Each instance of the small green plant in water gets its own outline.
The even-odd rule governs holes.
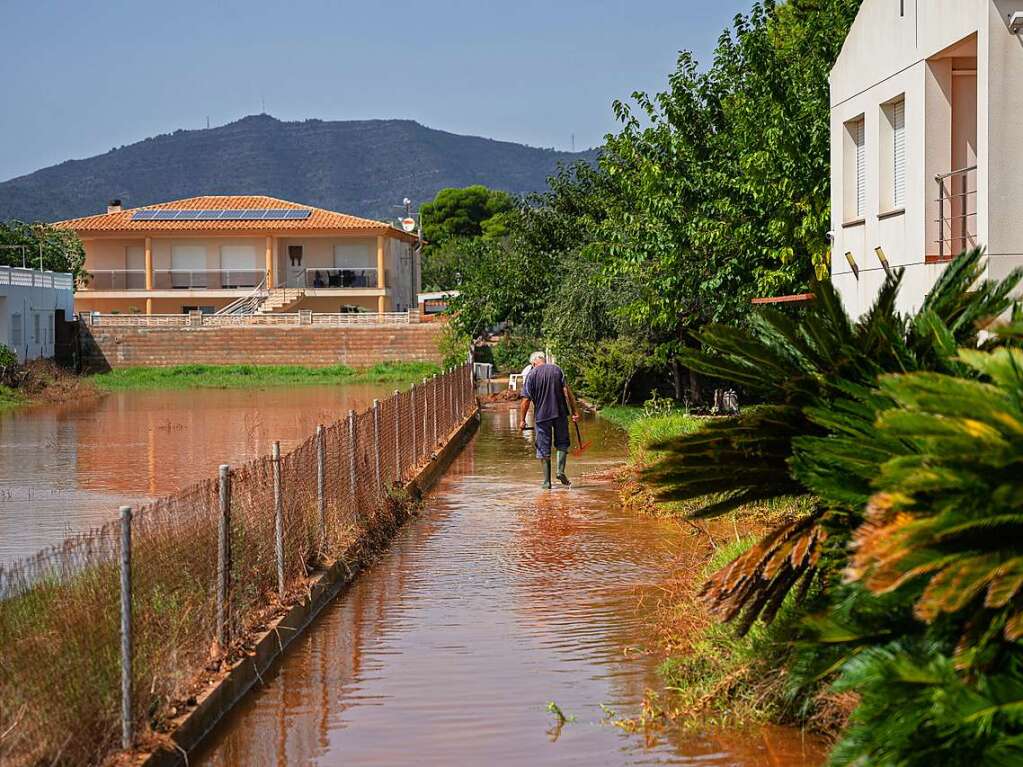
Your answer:
[[[575,716],[567,716],[558,705],[554,701],[550,701],[547,706],[548,712],[553,713],[557,718],[559,724],[571,723],[575,721]]]

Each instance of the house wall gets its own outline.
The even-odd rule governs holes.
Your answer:
[[[55,355],[54,346],[55,335],[54,310],[64,310],[66,319],[73,317],[73,292],[69,289],[63,289],[9,285],[0,285],[0,342],[15,351],[20,361],[42,358],[51,358]],[[15,344],[13,336],[13,318],[16,314],[21,316],[22,339],[20,344]],[[39,317],[39,334],[35,332],[35,317]]]
[[[981,105],[978,126],[986,140],[982,141],[979,162],[991,168],[984,193],[978,201],[979,206],[984,205],[979,218],[987,224],[986,237],[980,242],[988,244],[989,278],[1002,279],[1013,269],[1023,266],[1023,175],[1019,167],[1019,156],[1023,143],[1023,37],[1008,32],[1008,19],[1012,12],[1023,11],[1023,4],[1017,0],[993,0],[988,2],[985,16],[987,33],[983,41],[983,53],[987,62],[987,77],[991,98]]]
[[[952,59],[936,62],[927,60],[959,43],[969,49],[973,35],[979,50],[988,36],[983,22],[989,0],[933,0],[904,3],[905,15],[900,17],[900,0],[865,0],[831,75],[831,128],[832,228],[835,234],[832,252],[832,279],[850,313],[857,317],[870,307],[885,275],[874,248],[881,247],[892,266],[905,268],[904,286],[899,298],[899,310],[907,313],[917,309],[946,264],[928,263],[928,256],[937,252],[938,215],[936,174],[952,170]],[[901,96],[905,98],[906,154],[906,197],[902,210],[885,210],[882,185],[885,181],[881,153],[883,105]],[[856,183],[847,177],[845,124],[862,115],[865,122],[866,176],[866,205],[862,221],[846,220],[845,185]],[[986,64],[978,54],[977,109],[983,114],[986,103]],[[982,164],[986,140],[978,123],[978,162]],[[844,254],[851,252],[861,272],[857,280]],[[977,206],[983,205],[983,195],[978,193]]]

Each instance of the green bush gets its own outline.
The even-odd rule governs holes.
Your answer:
[[[466,362],[471,341],[470,337],[453,324],[448,323],[439,343],[439,350],[443,358],[443,364],[444,368],[460,365]]]
[[[495,367],[498,371],[510,373],[518,373],[527,365],[531,354],[536,351],[544,348],[543,343],[530,336],[524,334],[506,333],[501,339],[497,345],[493,347],[493,358]]]
[[[11,367],[18,363],[17,357],[13,350],[6,346],[7,345],[0,344],[0,369]]]
[[[580,366],[581,379],[580,387],[584,394],[603,405],[618,403],[624,405],[628,401],[629,389],[631,382],[640,369],[648,363],[649,355],[633,341],[625,339],[614,339],[600,342],[582,362]]]

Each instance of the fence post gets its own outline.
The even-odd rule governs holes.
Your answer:
[[[216,606],[217,612],[217,642],[222,652],[226,651],[228,640],[228,618],[231,560],[230,543],[231,490],[230,465],[224,464],[219,466],[219,497],[220,509],[217,568],[218,585]]]
[[[354,410],[348,410],[348,417],[349,447],[349,485],[353,507],[357,507],[356,478],[356,415]]]
[[[382,492],[381,463],[380,413],[380,401],[375,399],[372,402],[373,429],[374,435],[374,463],[375,485],[378,494]]]
[[[285,594],[284,549],[283,502],[282,491],[280,441],[274,441],[272,447],[273,486],[274,492],[275,536],[275,548],[279,598],[283,601]]]
[[[419,459],[419,455],[417,451],[417,434],[418,424],[416,414],[416,385],[413,383],[410,393],[411,421],[412,428],[411,431],[411,448],[412,466],[418,465]]]
[[[424,455],[428,457],[429,453],[428,443],[429,439],[429,414],[430,406],[429,401],[428,378],[423,378],[423,419],[422,423],[423,427],[422,438],[423,445],[422,446]]]
[[[438,376],[434,374],[432,381],[432,435],[434,448],[437,444],[438,440]]]
[[[121,506],[120,514],[121,549],[120,553],[121,647],[122,749],[131,749],[134,744],[133,709],[133,644],[131,590],[131,582],[132,510],[130,506]]]
[[[395,474],[396,482],[400,483],[403,475],[403,469],[401,449],[400,429],[401,423],[401,408],[400,391],[395,389],[392,400],[394,404],[394,424],[395,446]]]
[[[323,425],[318,425],[316,431],[317,469],[317,500],[319,531],[319,542],[320,554],[322,558],[325,541],[326,516],[325,489],[325,431]]]

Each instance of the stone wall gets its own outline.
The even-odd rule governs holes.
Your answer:
[[[316,367],[344,364],[354,368],[364,368],[384,361],[409,361],[442,362],[439,344],[444,327],[443,323],[356,327],[325,327],[309,326],[269,327],[114,327],[92,326],[83,323],[80,329],[82,366],[84,370],[97,372],[115,368],[140,366],[157,367],[191,364],[224,365],[232,364],[277,365],[289,364]]]

